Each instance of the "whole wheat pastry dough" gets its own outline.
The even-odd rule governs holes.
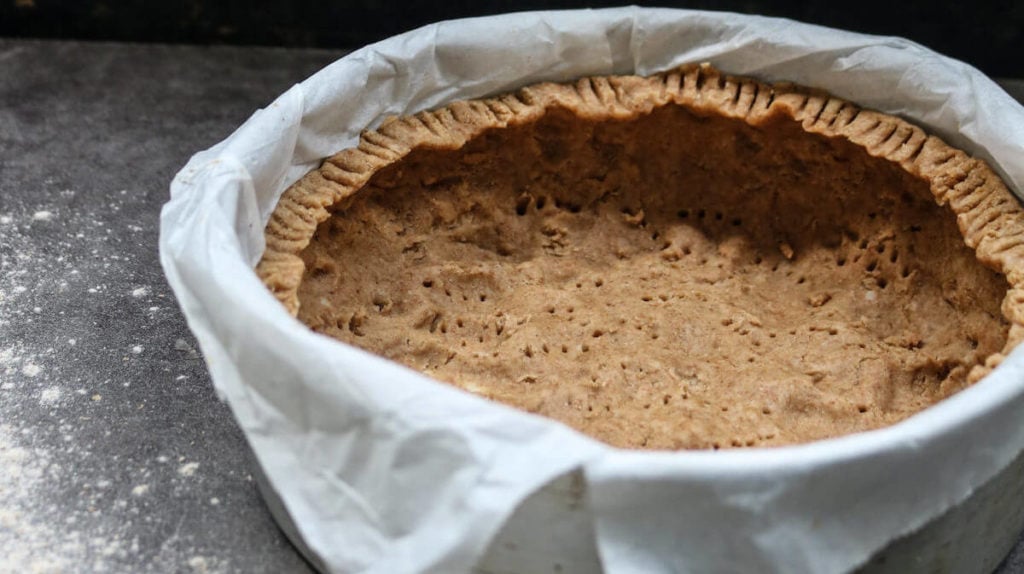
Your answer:
[[[387,121],[375,131],[364,132],[357,148],[340,152],[286,191],[266,228],[267,248],[257,273],[285,306],[314,330],[373,351],[477,394],[561,421],[614,446],[641,448],[712,448],[797,443],[880,427],[900,420],[984,377],[1021,338],[1024,219],[1020,206],[988,166],[902,120],[800,87],[725,76],[705,65],[651,76],[584,78],[573,84],[538,84],[517,92]]]

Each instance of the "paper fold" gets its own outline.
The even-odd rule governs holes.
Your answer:
[[[205,356],[218,392],[228,401],[258,459],[308,546],[332,572],[469,572],[484,554],[490,541],[519,504],[543,485],[579,467],[584,470],[598,552],[607,571],[699,572],[724,564],[737,571],[842,572],[856,567],[892,539],[918,527],[969,495],[1024,449],[1024,431],[1017,421],[1024,406],[1024,356],[1016,351],[983,382],[893,428],[802,446],[717,453],[625,452],[601,445],[559,424],[480,399],[308,330],[285,312],[251,272],[263,249],[262,229],[282,191],[327,156],[355,142],[359,132],[386,117],[504,91],[542,80],[565,80],[588,74],[651,73],[686,63],[709,61],[726,72],[818,86],[862,105],[903,116],[992,163],[1018,195],[1024,185],[1024,110],[977,70],[904,40],[866,36],[781,20],[741,15],[632,7],[597,11],[529,13],[434,24],[362,49],[330,65],[254,115],[224,142],[196,155],[176,177],[161,218],[160,261]]]

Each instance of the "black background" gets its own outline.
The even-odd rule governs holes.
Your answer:
[[[0,36],[204,44],[229,44],[335,48],[355,48],[431,22],[446,19],[534,9],[601,7],[622,5],[613,1],[457,0],[446,2],[376,2],[369,0],[318,2],[310,0],[257,2],[198,0],[173,1],[113,0],[0,0]],[[861,32],[907,37],[940,52],[971,63],[992,77],[1024,77],[1024,0],[988,2],[925,2],[917,0],[881,2],[801,2],[781,0],[733,0],[721,2],[703,1],[644,3],[650,5],[731,11],[783,17]]]

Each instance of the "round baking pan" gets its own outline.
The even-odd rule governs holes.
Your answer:
[[[1012,549],[1024,527],[1024,453],[968,498],[913,533],[892,541],[855,572],[859,574],[901,574],[915,572],[927,572],[933,574],[986,574],[993,571]],[[480,574],[504,574],[526,572],[546,572],[590,574],[601,571],[601,564],[586,506],[585,482],[578,471],[557,479],[531,496],[519,506],[491,544],[474,571]],[[313,567],[322,572],[328,572],[317,555],[308,548],[276,492],[258,465],[254,464],[256,483],[277,523],[294,545]]]
[[[873,528],[870,515],[861,515],[852,521],[865,533],[863,548],[870,548],[873,555],[856,554],[858,563],[844,571],[885,572],[989,572],[1001,561],[1015,541],[1024,521],[1024,456],[1016,447],[1020,434],[1013,409],[1022,393],[1016,372],[1001,367],[978,385],[894,427],[803,446],[716,453],[646,453],[610,450],[602,460],[582,459],[576,469],[547,475],[539,488],[530,488],[515,507],[476,515],[502,517],[489,524],[490,530],[473,534],[487,540],[485,552],[477,553],[481,545],[473,545],[474,571],[491,573],[524,572],[593,572],[605,567],[622,569],[635,555],[639,569],[668,552],[684,553],[671,537],[651,530],[630,532],[626,513],[615,504],[636,504],[636,511],[653,520],[672,520],[671,509],[683,494],[728,497],[742,492],[742,485],[768,473],[783,489],[794,488],[787,473],[816,468],[824,472],[801,475],[801,487],[814,486],[814,492],[794,503],[801,493],[786,491],[787,503],[783,513],[812,508],[830,510],[828,506],[809,507],[809,500],[827,503],[831,498],[843,498],[844,479],[865,459],[875,467],[872,483],[861,485],[861,490],[879,488],[890,471],[899,488],[887,494],[907,502],[905,523],[897,524],[903,515],[890,511],[886,523]],[[324,536],[309,539],[309,533],[323,533],[325,524],[310,525],[306,520],[317,516],[316,488],[294,489],[300,469],[293,444],[279,438],[280,428],[271,409],[261,410],[264,403],[272,402],[291,392],[288,385],[320,385],[310,398],[329,392],[326,380],[343,361],[358,358],[360,366],[385,370],[391,368],[344,349],[340,343],[318,339],[283,321],[273,349],[266,340],[250,346],[259,331],[278,328],[276,316],[268,319],[247,305],[270,300],[269,294],[254,291],[234,300],[232,286],[218,280],[253,264],[259,254],[246,242],[238,253],[227,253],[225,237],[251,239],[260,233],[250,222],[263,206],[268,193],[262,188],[258,196],[227,196],[235,220],[211,218],[202,204],[211,197],[186,188],[193,184],[204,190],[204,179],[222,169],[234,186],[240,179],[232,169],[250,159],[237,153],[225,162],[218,155],[230,142],[197,159],[177,177],[172,202],[177,210],[165,210],[164,222],[172,227],[162,228],[161,249],[165,268],[206,356],[217,388],[228,398],[260,462],[256,478],[271,511],[283,529],[314,567],[326,572],[341,569]],[[303,379],[309,363],[265,377],[273,359],[291,360],[286,353],[304,344],[308,349],[345,351],[346,357],[314,366],[311,378]],[[244,165],[248,172],[262,178],[274,169],[280,172],[273,185],[282,186],[287,169],[312,166],[323,154],[313,155],[293,139],[291,163],[286,166]],[[631,12],[585,13],[587,18],[628,22],[628,15],[654,18],[669,14],[635,9]],[[679,559],[695,558],[698,565],[714,559],[726,570],[720,547],[717,554],[676,556],[661,569],[669,572]],[[702,28],[696,34],[716,39],[716,17],[697,15],[695,20]],[[441,32],[436,27],[392,42],[388,48],[414,43]],[[941,500],[929,500],[928,504],[914,504],[917,474],[922,478],[921,492],[939,492]],[[743,22],[771,29],[790,26],[797,32],[814,32],[791,23],[752,19]],[[179,218],[196,223],[195,229],[215,228],[217,232],[198,236],[185,226],[186,233],[172,228]],[[879,47],[896,47],[901,54],[919,54],[917,46],[889,40],[878,40]],[[189,259],[187,247],[192,240],[215,246],[196,259]],[[302,453],[308,463],[329,459],[315,453],[323,440]],[[958,145],[973,141],[977,134],[961,137],[949,131],[940,134]],[[741,519],[755,525],[759,521],[748,499]],[[214,269],[206,264],[226,253],[231,267]],[[254,123],[261,135],[274,134],[275,122]],[[318,413],[319,404],[306,397],[301,414]],[[979,446],[971,441],[975,435],[1002,439]],[[426,382],[410,378],[417,391],[433,388]],[[357,129],[373,123],[374,112],[354,115],[368,121]],[[776,560],[780,555],[767,553],[751,560]],[[612,28],[615,34],[632,34],[625,25]],[[252,180],[235,188],[252,194]],[[1020,363],[1021,352],[1012,354],[1006,363]],[[857,53],[870,63],[870,57],[858,51],[842,56],[851,60]],[[452,397],[453,389],[437,390],[438,396]],[[362,456],[373,457],[373,445],[363,448]],[[811,76],[786,78],[809,84]],[[974,150],[984,156],[993,148],[981,146]],[[429,107],[445,102],[444,97],[426,102]],[[612,62],[616,69],[628,68],[628,62]],[[942,471],[923,481],[932,467]],[[610,550],[601,540],[622,544]],[[806,532],[819,526],[814,523],[800,526]],[[306,110],[300,110],[287,118],[302,118]],[[726,62],[719,67],[741,74]],[[832,53],[819,56],[822,61],[838,56]],[[1015,173],[1024,174],[1024,167],[1014,164]],[[678,64],[666,56],[664,66]],[[200,290],[216,290],[216,298]],[[630,497],[614,496],[629,489]],[[394,73],[377,67],[375,73]],[[641,549],[638,540],[651,541]],[[288,100],[273,107],[287,108]],[[834,75],[831,84],[843,84]],[[836,516],[836,525],[848,517]],[[722,521],[715,532],[724,533]],[[294,101],[298,96],[294,92],[287,95]],[[744,62],[739,55],[730,61]],[[324,140],[331,134],[317,133]],[[801,564],[815,564],[810,558]]]

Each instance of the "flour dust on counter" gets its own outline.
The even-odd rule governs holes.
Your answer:
[[[155,344],[138,331],[113,336],[102,328],[111,318],[99,308],[114,301],[140,327],[164,321],[172,307],[155,286],[160,277],[134,277],[132,244],[140,244],[145,227],[133,224],[114,226],[108,222],[125,207],[127,191],[111,194],[115,199],[99,205],[83,205],[76,191],[65,189],[49,194],[56,201],[43,205],[0,205],[0,340],[0,549],[0,573],[121,572],[129,565],[147,565],[140,571],[225,572],[232,569],[229,561],[209,554],[206,544],[179,531],[182,520],[159,541],[146,540],[157,498],[189,498],[189,489],[203,479],[196,463],[184,455],[155,454],[127,457],[106,452],[103,445],[118,433],[106,422],[129,413],[144,414],[147,406],[114,390],[142,382],[136,363]],[[200,359],[193,347],[179,337],[164,342],[171,355],[198,366]],[[167,364],[166,382],[180,384],[185,378]],[[250,477],[239,477],[247,485]]]
[[[56,193],[56,205],[0,205],[0,302],[0,549],[0,573],[124,572],[127,565],[149,564],[143,571],[229,572],[229,562],[211,555],[191,537],[174,530],[159,543],[155,555],[146,557],[146,528],[156,495],[183,497],[196,481],[198,464],[181,455],[161,454],[129,458],[105,452],[101,444],[114,436],[106,409],[141,412],[146,406],[127,400],[112,389],[129,387],[138,377],[131,363],[147,349],[147,342],[101,336],[97,329],[109,318],[91,311],[96,303],[116,295],[133,304],[128,308],[140,326],[160,320],[160,312],[169,306],[147,281],[136,280],[125,290],[116,287],[128,272],[134,256],[120,245],[144,230],[141,226],[118,229],[106,223],[109,214],[118,212],[124,204],[120,200],[85,209],[75,201],[77,192],[65,189]],[[90,370],[97,355],[120,367],[98,379]],[[183,356],[198,364],[195,351]],[[183,466],[192,469],[187,477],[180,472]]]
[[[226,137],[255,110],[337,57],[338,53],[235,48],[0,40],[0,237],[0,422],[4,427],[6,469],[0,507],[8,518],[16,512],[23,543],[18,558],[4,555],[16,532],[0,523],[0,574],[29,571],[28,563],[63,565],[61,573],[309,572],[308,567],[273,522],[250,475],[253,459],[228,407],[218,401],[197,346],[169,290],[158,259],[159,214],[173,176],[194,152]],[[60,544],[77,532],[81,545]],[[193,463],[190,477],[178,470]]]
[[[85,512],[80,511],[69,515],[56,509],[56,505],[46,499],[45,492],[47,483],[61,480],[62,474],[73,471],[55,462],[49,448],[31,446],[31,429],[20,429],[0,423],[0,547],[7,549],[0,559],[0,573],[24,572],[41,573],[69,571],[84,567],[97,572],[110,571],[104,559],[111,557],[124,557],[138,546],[138,540],[131,537],[131,530],[108,517],[97,519],[92,515],[110,482],[99,481],[81,494],[87,505]]]

